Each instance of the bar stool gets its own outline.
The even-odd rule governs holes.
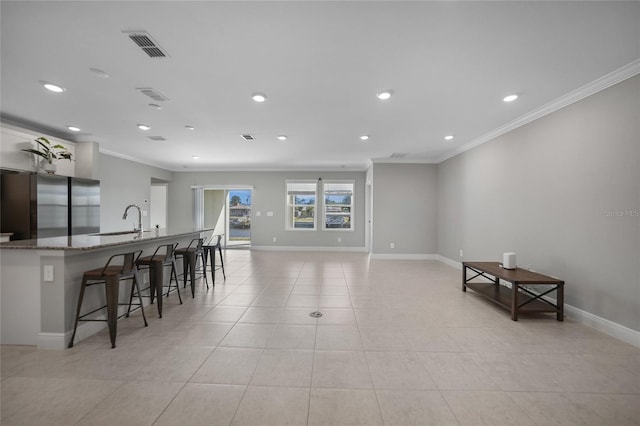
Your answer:
[[[125,280],[133,280],[132,291],[134,286],[138,291],[138,296],[139,303],[133,305],[140,307],[145,327],[148,326],[144,311],[138,283],[140,282],[138,271],[134,264],[142,253],[142,249],[134,252],[118,254],[111,256],[104,267],[84,272],[79,297],[73,333],[68,347],[72,349],[79,321],[106,321],[108,325],[112,349],[116,347],[117,324],[117,320],[124,316],[128,317],[131,311],[132,302],[131,298],[129,303],[119,303],[119,283]],[[80,313],[86,287],[92,286],[104,283],[106,295],[106,305],[81,315]],[[106,308],[107,312],[107,319],[84,319],[85,317]],[[126,313],[118,316],[118,306],[129,305]],[[123,263],[120,265],[111,265],[111,261],[118,257],[123,257]]]
[[[186,248],[175,249],[175,258],[182,257],[183,261],[183,273],[184,287],[186,287],[187,279],[187,275],[189,275],[191,287],[192,297],[195,297],[195,287],[196,269],[197,257],[200,256],[202,260],[202,274],[204,277],[207,288],[209,288],[205,269],[206,265],[203,246],[205,238],[194,238]]]
[[[167,298],[172,289],[171,283],[175,278],[175,289],[179,298],[180,304],[182,304],[178,283],[176,261],[174,253],[178,243],[173,244],[167,244],[158,246],[154,252],[153,255],[139,258],[136,263],[138,270],[149,269],[149,286],[141,291],[149,290],[151,295],[143,297],[150,297],[152,304],[154,299],[157,295],[157,305],[159,317],[162,318],[162,292],[164,284],[164,267],[171,266],[168,289],[167,292]],[[131,299],[135,296],[132,291]]]
[[[206,260],[208,256],[210,259],[211,265],[212,285],[215,286],[215,271],[221,268],[223,273],[223,277],[226,281],[226,276],[224,268],[224,263],[221,243],[221,239],[224,234],[219,234],[217,235],[212,235],[211,239],[208,244],[202,246],[205,253],[205,269],[206,267]],[[220,262],[221,266],[216,267],[215,256],[216,250],[218,250],[220,257]]]

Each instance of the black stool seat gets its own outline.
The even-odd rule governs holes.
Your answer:
[[[140,282],[138,271],[135,267],[135,263],[143,251],[141,250],[135,252],[118,254],[111,256],[104,267],[84,272],[79,296],[73,334],[68,346],[69,348],[73,347],[75,337],[79,321],[106,321],[108,325],[112,349],[116,347],[117,323],[117,319],[130,314],[132,305],[137,306],[141,309],[143,319],[145,327],[148,326],[143,307],[142,299],[138,297],[139,303],[133,305],[131,297],[128,303],[119,303],[119,285],[122,281],[129,280],[133,281],[131,292],[136,288],[140,294],[138,283]],[[87,287],[100,284],[105,284],[106,304],[89,312],[81,315],[81,309],[85,291]],[[107,319],[85,319],[87,316],[106,308],[107,314]],[[118,306],[122,305],[129,306],[125,314],[118,316]],[[122,256],[124,262],[120,265],[111,265],[111,260]]]
[[[171,266],[168,289],[166,295],[169,296],[172,287],[171,284],[175,279],[175,290],[177,293],[181,305],[182,303],[181,296],[179,290],[176,268],[175,250],[178,244],[165,244],[157,247],[153,255],[140,258],[136,262],[138,270],[149,269],[149,286],[141,291],[149,290],[149,296],[142,296],[150,298],[152,304],[157,296],[157,305],[159,317],[162,318],[162,309],[163,305],[162,296],[162,292],[164,284],[164,267]],[[163,250],[165,254],[157,254]],[[135,296],[132,293],[131,297]]]

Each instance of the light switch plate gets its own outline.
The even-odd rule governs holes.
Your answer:
[[[54,269],[53,265],[44,265],[43,270],[43,280],[46,282],[50,282],[54,281]]]

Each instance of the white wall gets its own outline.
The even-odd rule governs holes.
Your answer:
[[[151,195],[151,183],[152,179],[168,181],[172,178],[172,172],[162,169],[100,153],[101,208],[101,231],[106,232],[132,229],[138,220],[136,211],[130,210],[127,220],[121,219],[125,208],[130,204],[136,204],[147,211],[147,216],[142,218],[144,230],[150,228],[149,202]],[[171,199],[171,187],[167,198]],[[189,228],[194,225],[188,224]]]
[[[330,247],[337,248],[364,249],[365,172],[175,172],[169,186],[169,226],[193,226],[193,194],[192,185],[210,185],[220,187],[237,185],[253,187],[252,203],[251,234],[252,246],[271,246]],[[355,230],[342,232],[334,231],[286,231],[285,227],[286,179],[317,179],[325,180],[342,179],[355,181],[355,192],[354,196],[355,208]],[[272,217],[266,216],[269,211],[274,212]],[[273,237],[277,237],[277,243],[273,243]],[[256,216],[257,211],[261,211],[261,216]],[[340,236],[342,242],[337,242]]]
[[[373,208],[372,221],[372,253],[378,255],[404,255],[421,256],[437,254],[437,167],[432,164],[393,164],[375,163],[371,171]],[[390,247],[391,242],[395,244],[395,248]]]
[[[500,260],[503,252],[515,251],[520,266],[532,265],[536,271],[566,280],[565,301],[569,305],[640,332],[640,76],[636,76],[438,165],[438,252],[447,258],[459,260],[458,251],[464,249],[464,260]]]

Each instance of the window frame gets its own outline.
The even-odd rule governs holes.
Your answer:
[[[327,180],[323,182],[321,190],[322,200],[322,231],[354,232],[355,228],[355,186],[355,180]],[[351,202],[349,206],[349,211],[348,215],[350,224],[350,228],[344,228],[340,227],[336,228],[327,227],[327,209],[326,196],[327,186],[334,185],[341,185],[351,185]],[[345,213],[340,216],[347,216]]]
[[[285,231],[299,231],[306,232],[318,230],[318,198],[319,188],[318,181],[305,179],[289,179],[285,181]],[[314,185],[314,198],[313,211],[314,211],[313,218],[313,228],[296,228],[293,221],[294,217],[293,213],[295,210],[296,206],[311,206],[306,204],[305,205],[292,203],[290,201],[290,191],[289,186],[297,184],[310,184]]]

